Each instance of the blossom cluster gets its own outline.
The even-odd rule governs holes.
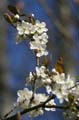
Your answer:
[[[32,38],[30,42],[30,49],[34,50],[36,54],[37,57],[40,57],[44,55],[46,56],[48,53],[48,51],[46,49],[46,45],[48,41],[48,37],[47,33],[48,29],[46,27],[46,23],[44,22],[40,22],[39,20],[35,20],[35,22],[34,23],[30,23],[24,20],[22,20],[22,21],[17,23],[16,30],[17,28],[18,34],[19,36],[23,36],[25,38],[30,35],[32,36]]]
[[[41,87],[44,87],[45,88],[47,93],[48,93],[48,95],[54,94],[58,98],[60,103],[62,103],[66,102],[71,105],[69,109],[65,110],[66,113],[65,114],[67,118],[68,119],[72,120],[72,116],[73,118],[77,116],[79,119],[79,112],[77,107],[79,104],[79,83],[75,81],[75,78],[74,78],[69,75],[66,76],[65,73],[61,73],[61,75],[58,71],[57,72],[55,68],[50,71],[44,66],[37,67],[37,65],[35,71],[36,72],[30,72],[29,76],[26,81],[26,85],[32,85],[34,81],[35,77],[36,79],[36,81],[35,88],[38,89]],[[55,102],[54,104],[56,104]],[[50,108],[49,109],[50,111]],[[69,114],[70,113],[72,114]]]
[[[65,73],[61,73],[61,74],[54,69],[53,68],[51,72],[44,66],[39,66],[41,67],[36,67],[36,69],[35,73],[30,72],[29,76],[26,81],[28,82],[25,84],[33,84],[35,76],[36,76],[36,88],[43,87],[45,87],[48,94],[50,95],[51,93],[56,95],[60,102],[61,103],[65,102],[64,101],[64,100],[67,101],[68,101],[68,95],[73,92],[73,85],[74,87],[76,83],[73,77],[72,79],[69,74],[66,78]]]

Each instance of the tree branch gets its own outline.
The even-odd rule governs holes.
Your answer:
[[[50,97],[44,102],[40,103],[40,104],[26,109],[20,112],[19,113],[21,115],[22,115],[29,112],[42,107],[43,108],[51,108],[64,109],[68,109],[69,107],[69,105],[60,106],[54,105],[49,106],[45,104],[47,103],[52,99],[53,99],[57,96],[53,95],[52,96],[48,96]],[[18,120],[17,117],[18,113],[16,113],[15,115],[2,119],[0,119],[1,120]]]
[[[45,102],[40,103],[40,104],[33,107],[28,108],[20,112],[20,115],[22,115],[38,108],[37,108],[44,107],[46,103],[49,102],[51,99],[53,99],[56,97],[55,95],[49,96],[48,99]],[[3,118],[1,120],[10,120],[11,119],[11,120],[17,120],[17,119],[15,119],[17,115],[16,113],[16,114],[10,117],[8,117],[10,115],[10,113],[12,113],[13,112],[13,109],[12,110],[10,110],[10,112],[9,112],[7,114],[3,116]],[[13,119],[14,118],[14,119]]]

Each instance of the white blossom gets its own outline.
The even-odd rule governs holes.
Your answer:
[[[19,35],[29,35],[29,31],[30,25],[29,23],[24,21],[23,19],[22,22],[23,23],[17,23],[17,27],[16,27]]]
[[[16,14],[14,17],[18,19],[20,18],[19,14]]]
[[[33,39],[36,41],[40,41],[42,45],[43,44],[46,44],[48,41],[48,37],[47,33],[42,33],[41,35],[35,34],[34,33]]]
[[[56,104],[54,100],[53,99],[49,101],[46,105],[50,106],[54,105],[55,107]],[[49,108],[45,108],[46,111],[53,111],[57,110],[53,107]]]
[[[36,94],[35,92],[34,97],[35,98],[31,101],[30,102],[33,92],[31,91],[27,88],[23,89],[25,90],[19,90],[17,94],[18,94],[17,103],[19,106],[20,107],[24,109],[27,108],[32,107],[38,105],[43,102],[45,102],[48,98],[49,97],[44,94],[40,93]],[[34,117],[38,116],[39,115],[43,114],[43,112],[44,112],[42,108],[38,108],[28,113],[29,116]],[[49,101],[46,105],[55,105],[54,100],[52,101],[53,100]],[[50,109],[52,108],[46,109],[46,108],[44,109],[48,111],[49,110],[55,111],[54,110],[56,109]]]
[[[51,80],[51,86],[49,85],[46,86],[46,89],[48,94],[52,93],[56,95],[60,102],[61,104],[64,100],[68,101],[68,96],[71,92],[72,95],[72,89],[69,88],[71,88],[75,85],[75,81],[73,77],[72,79],[70,75],[66,76],[68,77],[66,78],[64,73],[59,74],[55,69],[52,69],[52,72],[57,73],[51,76],[52,79]],[[52,85],[52,80],[54,82]]]
[[[36,56],[38,57],[42,57],[40,56],[46,55],[44,56],[48,55],[48,51],[46,49],[46,45],[45,44],[41,44],[41,42],[39,41],[31,41],[30,44],[30,49],[35,50],[37,51]]]
[[[47,32],[48,30],[46,27],[46,23],[45,22],[41,22],[38,20],[36,20],[35,25],[35,30],[38,31],[36,32],[40,34],[44,32]]]
[[[35,88],[38,88],[43,86],[43,87],[46,87],[46,85],[51,84],[51,80],[49,76],[48,73],[49,72],[48,69],[45,66],[40,66],[40,67],[36,66],[35,71],[34,73],[30,72],[29,77],[27,77],[27,79],[26,79],[26,84],[28,85],[28,84],[33,84],[35,77],[36,76],[36,81],[35,81]],[[33,75],[33,74],[35,74]],[[34,76],[34,75],[36,75]]]
[[[66,74],[62,73],[61,74],[54,69],[52,69],[52,72],[56,73],[56,75],[53,75],[53,81],[55,81],[57,83],[63,84],[65,79],[65,75]]]
[[[31,41],[30,44],[30,49],[35,50],[37,51],[36,56],[38,57],[42,57],[40,56],[46,55],[44,56],[48,55],[48,51],[46,49],[47,45],[46,47],[46,43],[48,42],[48,35],[45,33],[44,33],[40,35],[36,34],[33,36],[34,41]]]

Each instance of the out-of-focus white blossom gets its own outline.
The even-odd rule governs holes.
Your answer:
[[[38,67],[37,65],[36,70],[34,74],[38,77],[36,77],[36,83],[35,87],[37,88],[42,87],[42,86],[46,88],[47,93],[49,94],[54,93],[59,100],[61,104],[64,100],[67,101],[68,101],[68,96],[71,92],[71,94],[75,94],[76,95],[78,99],[78,95],[76,94],[75,93],[77,92],[75,91],[79,91],[79,90],[74,90],[74,89],[75,88],[71,89],[76,83],[74,79],[73,79],[69,74],[66,78],[64,73],[59,74],[54,68],[51,73],[52,74],[48,74],[50,73],[48,69],[44,66],[43,66]],[[30,73],[30,74],[27,81],[30,81],[28,82],[26,83],[33,83],[34,81],[34,77],[32,73]],[[57,74],[53,74],[53,72],[55,73]]]
[[[26,108],[29,106],[29,102],[31,98],[32,94],[32,91],[28,91],[30,90],[26,88],[24,90],[20,90],[17,92],[18,98],[17,99],[17,103],[22,103],[24,104],[21,104],[21,107],[25,109]],[[23,102],[23,101],[24,101],[25,102]]]
[[[39,66],[41,67],[36,67],[36,72],[37,78],[41,77],[40,78],[42,84],[51,83],[51,81],[48,74],[48,69],[44,66]]]
[[[46,85],[46,90],[48,94],[52,93],[52,88],[48,85]]]
[[[31,23],[27,22],[23,20],[21,21],[23,22],[17,23],[16,29],[17,28],[19,36],[20,35],[20,31],[23,31],[21,34],[26,34],[26,35],[30,34],[28,35],[37,33],[39,36],[39,38],[41,33],[42,35],[44,32],[44,35],[42,36],[41,37],[45,38],[43,39],[48,39],[48,37],[46,33],[48,30],[46,27],[46,23],[45,22],[41,22],[37,20],[36,21],[34,25]],[[16,13],[15,18],[18,18],[19,20],[19,15],[17,14]]]
[[[52,89],[52,93],[56,95],[57,99],[58,98],[60,103],[61,103],[65,102],[63,101],[66,100],[68,96],[67,97],[68,93],[66,86],[63,86],[63,84],[55,84],[54,88]]]
[[[38,57],[42,57],[40,56],[46,55],[44,56],[48,55],[48,53],[46,49],[46,44],[48,41],[48,35],[45,33],[40,34],[42,35],[35,34],[33,37],[34,41],[31,41],[30,44],[30,49],[36,50],[37,51],[36,56]]]
[[[78,111],[77,116],[79,119],[79,113]]]
[[[74,96],[74,102],[77,104],[79,104],[79,82],[78,82],[72,87],[71,87],[70,91],[69,89],[70,93]]]

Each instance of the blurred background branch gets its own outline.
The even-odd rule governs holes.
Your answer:
[[[54,45],[51,47],[56,47],[56,49],[58,49],[57,53],[55,54],[58,54],[58,57],[61,56],[64,58],[65,64],[65,68],[67,73],[74,73],[75,60],[74,59],[72,55],[71,54],[72,49],[74,49],[75,45],[75,43],[73,39],[73,34],[70,30],[71,24],[72,26],[73,21],[70,8],[69,3],[69,1],[67,0],[56,0],[57,4],[56,9],[58,8],[58,17],[56,14],[54,9],[50,8],[46,2],[46,0],[38,0],[39,3],[43,8],[49,17],[49,18],[55,26],[57,31],[56,31],[57,33],[56,34],[58,37],[59,42],[57,44],[59,45],[55,46]]]

